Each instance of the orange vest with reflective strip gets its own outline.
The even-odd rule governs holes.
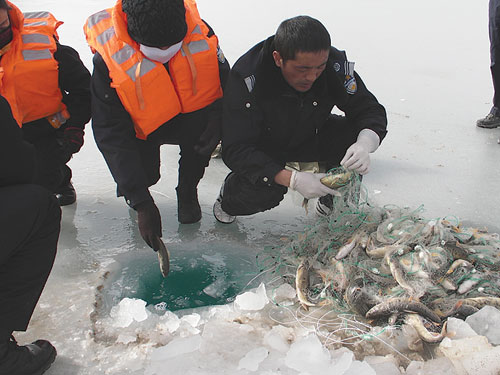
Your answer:
[[[11,3],[7,2],[10,7],[9,16],[13,34],[13,38],[0,60],[0,93],[9,101],[14,117],[19,125],[43,118],[47,118],[54,127],[58,127],[70,117],[62,100],[62,94],[59,87],[58,64],[54,57],[57,47],[54,39],[57,35],[56,29],[63,23],[56,20],[54,16],[48,12],[43,11],[22,13],[16,6]]]
[[[137,138],[144,139],[163,124],[180,113],[188,113],[204,108],[222,96],[217,55],[218,41],[216,36],[207,37],[208,29],[200,17],[194,0],[185,0],[187,33],[183,41],[181,50],[168,62],[168,72],[161,63],[147,59],[139,50],[139,44],[132,40],[127,31],[126,15],[122,10],[121,0],[118,0],[114,7],[97,13],[88,18],[84,28],[87,41],[93,52],[98,52],[106,63],[112,83],[124,107],[132,118]]]

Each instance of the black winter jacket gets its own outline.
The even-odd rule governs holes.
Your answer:
[[[366,127],[377,133],[381,140],[385,137],[387,122],[385,109],[367,89],[358,74],[353,72],[357,87],[357,91],[347,89],[346,76],[350,69],[345,52],[331,48],[326,68],[307,93],[300,93],[292,88],[284,79],[280,69],[275,64],[272,56],[274,35],[252,48],[235,63],[231,71],[225,88],[223,122],[222,157],[227,166],[233,171],[245,176],[253,183],[273,184],[275,175],[282,169],[287,161],[314,161],[303,159],[304,155],[311,155],[317,146],[318,131],[324,125],[335,105],[345,113],[346,118],[360,131]]]
[[[118,195],[124,195],[129,206],[134,207],[141,202],[152,199],[148,189],[150,184],[143,167],[133,123],[131,118],[121,102],[116,91],[111,85],[111,80],[109,76],[109,71],[101,55],[97,53],[93,57],[94,68],[91,80],[92,110],[92,127],[97,146],[103,155],[110,170],[118,186]],[[222,54],[219,54],[219,70],[220,80],[223,87],[230,70],[229,64]],[[222,118],[222,104],[220,99],[208,106],[210,118]],[[214,33],[208,24],[209,30],[208,37]],[[150,135],[154,137],[155,132]],[[143,142],[151,142],[147,140]]]

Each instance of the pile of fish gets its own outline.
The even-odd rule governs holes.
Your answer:
[[[372,324],[383,325],[407,324],[413,326],[422,340],[428,342],[439,342],[446,334],[446,319],[451,316],[463,319],[486,305],[500,308],[500,236],[483,229],[462,226],[454,220],[441,219],[427,220],[420,216],[420,208],[413,211],[396,207],[376,207],[360,199],[361,181],[353,174],[347,177],[341,172],[329,179],[343,182],[342,197],[333,197],[332,213],[327,217],[321,219],[292,242],[285,251],[285,262],[296,270],[295,286],[300,304],[306,310],[312,307],[326,306],[340,313],[351,312]]]

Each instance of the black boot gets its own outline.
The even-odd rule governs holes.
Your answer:
[[[197,189],[180,189],[178,186],[176,189],[177,193],[178,213],[178,221],[183,224],[191,224],[200,221],[201,217],[201,209],[198,200],[197,193]]]
[[[59,187],[55,195],[59,202],[60,206],[64,206],[72,204],[76,201],[76,192],[70,180],[68,183],[63,186]]]
[[[18,345],[13,336],[9,338],[4,338],[0,340],[0,375],[41,375],[49,368],[54,361],[57,354],[56,350],[47,340],[38,340],[30,344],[23,346]]]

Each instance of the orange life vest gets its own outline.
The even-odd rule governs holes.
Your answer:
[[[85,34],[92,51],[100,54],[107,65],[112,83],[124,107],[132,118],[137,138],[144,139],[163,124],[180,113],[189,113],[205,107],[222,96],[222,89],[220,84],[217,54],[218,41],[216,36],[207,37],[208,28],[200,17],[194,0],[185,0],[187,33],[183,41],[181,50],[168,62],[168,72],[161,63],[146,58],[139,49],[139,44],[132,40],[127,31],[126,15],[122,9],[121,0],[118,0],[115,6],[97,13],[89,17],[84,27]]]
[[[26,123],[46,117],[52,125],[57,128],[70,117],[62,100],[62,94],[59,87],[58,70],[58,63],[54,57],[57,47],[54,37],[57,37],[56,29],[63,23],[56,20],[53,15],[45,11],[23,13],[14,5],[7,1],[10,8],[9,17],[13,34],[13,38],[0,60],[0,93],[8,100],[15,118],[20,127]]]

